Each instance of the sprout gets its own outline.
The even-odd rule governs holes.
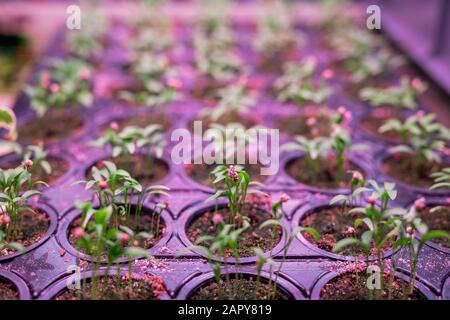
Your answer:
[[[397,108],[416,109],[418,96],[426,90],[427,86],[426,84],[417,80],[411,81],[409,77],[405,76],[400,79],[400,85],[396,87],[391,87],[386,89],[370,87],[363,88],[360,92],[360,96],[363,101],[368,101],[373,107],[388,106]]]
[[[277,99],[282,102],[292,101],[300,105],[308,101],[318,104],[324,102],[331,93],[331,89],[327,87],[323,80],[318,83],[313,82],[313,78],[316,66],[315,59],[310,58],[300,63],[286,63],[284,67],[284,74],[275,81],[274,85],[277,95]]]
[[[43,117],[48,112],[50,108],[65,108],[71,106],[77,106],[90,107],[93,103],[93,96],[91,92],[91,87],[90,78],[80,77],[80,73],[85,74],[90,71],[91,67],[84,62],[76,59],[67,59],[63,60],[50,60],[50,69],[41,73],[40,81],[34,86],[26,86],[24,90],[29,96],[32,109],[36,112],[39,117]],[[50,80],[53,83],[49,84]]]

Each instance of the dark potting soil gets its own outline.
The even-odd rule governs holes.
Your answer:
[[[220,96],[218,91],[226,87],[226,84],[219,82],[215,81],[211,79],[210,81],[197,81],[194,86],[191,92],[192,96],[198,99],[211,101],[211,103],[216,102],[220,99]]]
[[[363,118],[360,123],[361,128],[372,136],[384,139],[394,143],[401,143],[400,135],[394,131],[388,131],[384,133],[380,133],[379,129],[387,120],[392,119],[396,119],[402,122],[405,120],[405,116],[402,110],[398,110],[394,108],[390,107],[378,107],[372,110],[371,110],[369,115]]]
[[[36,144],[52,142],[77,135],[77,132],[82,128],[83,124],[81,117],[74,112],[70,112],[69,110],[56,110],[48,113],[41,118],[37,118],[19,127],[18,131],[19,141],[25,144]]]
[[[305,231],[303,235],[310,243],[323,250],[330,252],[336,243],[344,238],[353,237],[359,238],[365,230],[362,225],[361,227],[355,229],[355,233],[349,232],[348,228],[354,226],[354,216],[346,214],[348,209],[342,214],[339,207],[325,207],[311,213],[299,222],[302,227],[310,227],[316,230],[320,234],[320,239],[318,240]],[[365,256],[361,248],[357,246],[348,246],[337,252],[338,254],[352,256]],[[386,251],[392,245],[392,241],[388,241],[384,247]],[[376,254],[375,248],[371,247],[371,254]]]
[[[385,159],[382,164],[381,169],[385,174],[410,185],[422,188],[428,188],[434,183],[434,179],[429,176],[433,173],[440,171],[445,168],[445,164],[441,164],[434,162],[427,162],[423,164],[415,170],[413,162],[416,158],[414,156],[403,154],[396,154]]]
[[[254,256],[255,254],[252,248],[255,247],[259,247],[265,252],[269,251],[275,247],[279,242],[281,238],[282,232],[281,228],[276,228],[274,236],[272,228],[258,229],[261,223],[272,217],[267,211],[262,210],[257,206],[247,206],[241,214],[250,219],[250,227],[245,232],[241,234],[241,238],[238,245],[238,253],[240,257],[247,257]],[[219,208],[217,211],[213,210],[206,212],[195,218],[188,226],[186,232],[188,238],[193,244],[200,237],[205,235],[216,236],[218,232],[217,227],[213,221],[213,216],[216,214],[220,214],[223,218],[224,223],[226,224],[230,223],[230,213],[228,208]],[[230,251],[226,252],[226,257],[233,257],[233,253]],[[205,246],[205,243],[200,244]],[[241,226],[237,223],[239,228]]]
[[[139,222],[134,215],[127,219],[125,216],[120,216],[120,220],[118,222],[115,214],[112,216],[111,225],[122,225],[126,226],[135,232],[136,234],[140,232],[147,232],[154,235],[149,239],[139,239],[137,243],[129,244],[135,246],[139,246],[145,249],[148,249],[152,247],[161,240],[165,232],[165,223],[161,217],[158,218],[158,214],[150,209],[144,207],[143,206]],[[82,248],[78,248],[77,244],[77,240],[74,236],[72,230],[81,225],[81,217],[73,221],[69,228],[69,243],[74,247],[84,252]],[[134,213],[134,207],[132,207],[131,212]]]
[[[58,300],[158,300],[164,291],[164,282],[160,276],[146,275],[142,278],[132,278],[131,289],[128,282],[128,277],[121,276],[119,279],[116,277],[104,277],[100,278],[100,283],[97,283],[97,293],[93,295],[92,288],[93,290],[92,282],[82,282],[81,289],[79,290],[67,290],[58,295],[53,299]]]
[[[341,188],[345,188],[352,175],[352,174],[347,171],[363,171],[357,166],[349,161],[345,162],[341,179],[337,179],[337,170],[334,159],[328,159],[328,160],[319,162],[319,166],[317,171],[315,174],[313,171],[309,170],[304,157],[300,157],[289,162],[286,166],[286,172],[297,181],[303,184],[315,187],[330,189]]]
[[[346,273],[334,279],[322,288],[320,298],[322,300],[367,300],[370,298],[368,294],[369,290],[366,286],[366,283],[368,275],[365,273],[358,273],[360,274],[354,273]],[[412,296],[408,296],[408,283],[395,277],[390,285],[391,276],[387,274],[384,274],[384,283],[385,287],[383,291],[379,290],[376,294],[376,290],[372,291],[373,299],[384,300],[422,300],[427,299],[416,289],[414,290]]]
[[[41,166],[37,165],[36,164],[32,170],[32,181],[34,182],[38,181],[42,181],[50,185],[61,177],[67,172],[69,168],[69,164],[63,159],[55,157],[49,156],[47,159],[50,165],[52,170],[50,174],[47,174]],[[14,162],[10,161],[12,162],[8,162],[1,166],[2,169],[9,169],[14,168],[20,165],[20,161]]]
[[[148,186],[157,181],[161,180],[167,176],[169,172],[169,168],[165,161],[158,159],[146,155],[140,154],[133,154],[135,155],[122,156],[112,159],[108,159],[108,161],[114,162],[118,169],[122,169],[126,171],[135,179],[144,186]],[[95,164],[96,167],[100,169],[104,167],[103,162],[104,161],[100,161]],[[87,176],[91,178],[91,168],[88,169]]]
[[[277,288],[276,293],[274,286],[270,286],[266,283],[262,282],[257,283],[256,278],[244,278],[236,279],[236,275],[233,275],[229,282],[222,280],[219,284],[216,282],[211,282],[195,291],[189,298],[189,300],[287,300],[290,298]]]
[[[450,234],[450,205],[443,205],[439,206],[436,206],[434,210],[431,210],[435,207],[427,207],[420,211],[420,216],[425,223],[426,223],[430,230],[443,230]],[[435,243],[447,248],[450,248],[450,242],[448,239],[440,238],[436,238],[431,241]]]
[[[41,240],[44,235],[48,229],[50,224],[50,219],[46,213],[37,208],[32,208],[32,210],[27,210],[23,209],[20,213],[21,220],[18,220],[17,229],[10,241],[15,242],[21,243],[25,247],[29,246]],[[6,248],[0,251],[0,256],[4,256],[17,252]]]
[[[4,278],[0,278],[0,300],[15,300],[19,299],[19,295],[13,284],[8,281],[3,279]]]
[[[213,180],[210,177],[210,172],[215,169],[218,165],[194,164],[188,164],[190,165],[185,165],[185,169],[190,178],[197,182],[201,184],[209,187],[214,188]],[[258,164],[248,164],[243,166],[248,174],[250,175],[253,181],[257,181],[262,183],[268,179],[269,175],[261,175],[261,166]],[[224,183],[219,183],[214,187],[218,188],[222,188],[225,186]]]

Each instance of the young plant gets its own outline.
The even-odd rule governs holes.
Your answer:
[[[440,189],[441,188],[450,189],[450,167],[448,167],[443,169],[439,172],[436,172],[431,175],[435,180],[435,184],[433,184],[430,188],[430,190]]]
[[[293,33],[291,26],[290,18],[287,10],[281,3],[277,3],[273,6],[271,6],[269,11],[258,20],[258,32],[254,44],[254,49],[268,59],[276,57],[276,56],[293,48],[299,43],[303,42],[303,38],[298,34]]]
[[[427,89],[427,85],[419,79],[410,80],[410,78],[406,76],[401,78],[399,86],[384,88],[367,87],[362,89],[359,94],[361,99],[364,101],[368,101],[373,107],[387,106],[397,108],[404,108],[414,110],[417,106],[417,98]]]
[[[4,237],[7,242],[15,241],[18,237],[21,231],[20,229],[23,221],[22,217],[23,212],[28,211],[33,211],[33,208],[27,204],[29,198],[40,193],[40,192],[31,188],[41,184],[46,185],[44,182],[39,181],[35,182],[31,182],[31,174],[28,170],[29,168],[26,163],[14,169],[10,169],[6,170],[0,169],[0,205],[2,209],[2,225],[0,228],[4,233]]]
[[[32,174],[36,174],[39,167],[44,171],[48,175],[52,174],[52,169],[50,164],[47,159],[48,151],[45,151],[42,146],[38,145],[29,145],[24,148],[18,146],[16,151],[22,158],[22,163],[27,163],[31,164],[29,169]]]
[[[85,203],[77,203],[77,205],[82,211],[82,215],[81,226],[76,229],[75,233],[78,247],[88,254],[94,257],[94,265],[92,269],[91,286],[91,295],[93,299],[96,299],[104,289],[98,273],[102,259],[106,256],[108,264],[107,265],[106,274],[108,275],[111,267],[120,257],[128,257],[128,290],[131,295],[133,289],[132,284],[133,275],[132,272],[132,262],[137,257],[150,257],[146,250],[138,246],[140,239],[147,239],[152,238],[151,234],[144,232],[136,234],[129,228],[125,226],[111,227],[111,220],[113,219],[114,211],[113,207],[109,206],[97,209],[93,208],[91,203],[87,202]],[[120,264],[116,264],[116,289],[120,291],[121,284],[120,281]]]
[[[161,196],[169,196],[167,192],[169,188],[159,185],[144,187],[136,180],[131,177],[129,173],[124,170],[118,169],[113,162],[103,161],[104,168],[100,169],[93,167],[91,172],[92,178],[87,181],[81,181],[77,182],[85,185],[86,190],[91,190],[96,197],[100,207],[106,207],[111,206],[115,217],[123,216],[127,223],[135,222],[138,226],[141,216],[144,202],[150,197]],[[153,221],[156,221],[147,232],[152,233],[155,237],[159,237],[159,231],[160,217],[162,210],[166,208],[166,204],[157,202],[152,213]],[[115,226],[118,226],[116,222]]]
[[[301,106],[306,102],[312,102],[316,104],[324,102],[332,92],[322,79],[317,84],[313,78],[316,67],[315,59],[310,58],[300,63],[287,63],[284,68],[284,74],[274,82],[274,88],[277,94],[277,99],[282,102],[292,101]]]
[[[75,59],[67,59],[63,60],[55,60],[51,61],[49,70],[44,71],[40,74],[38,82],[35,86],[26,86],[25,91],[29,96],[32,109],[36,112],[39,117],[44,116],[49,110],[54,108],[59,109],[71,106],[77,106],[90,107],[93,102],[93,96],[91,92],[91,70],[90,66],[83,62]]]
[[[112,156],[115,158],[122,155],[133,154],[141,150],[146,149],[155,154],[159,159],[162,155],[163,149],[165,145],[165,140],[161,131],[163,126],[156,124],[152,124],[143,128],[135,126],[130,126],[126,127],[119,132],[115,130],[108,128],[99,139],[95,140],[90,144],[101,149],[108,145],[112,150]]]
[[[126,127],[122,130],[120,132],[109,128],[104,131],[101,137],[91,143],[92,146],[99,148],[105,148],[107,145],[112,151],[112,157],[114,158],[123,157],[125,167],[130,169],[134,167],[132,155],[139,152],[147,151],[159,158],[161,158],[166,142],[163,133],[161,132],[162,126],[157,124],[151,124],[144,128],[133,126]],[[151,156],[145,156],[146,164],[150,170],[153,165],[153,160]]]
[[[405,247],[409,249],[410,259],[410,279],[408,291],[408,296],[413,296],[414,285],[417,274],[417,267],[419,256],[426,242],[438,238],[444,238],[450,241],[450,236],[447,232],[440,230],[429,230],[428,226],[421,220],[419,213],[425,206],[423,199],[418,199],[415,203],[409,210],[401,208],[396,210],[395,212],[401,219],[398,224],[401,228],[400,238],[394,243],[394,248]],[[420,235],[419,239],[415,237],[416,233]]]
[[[366,145],[362,144],[352,144],[352,139],[351,135],[349,131],[346,127],[338,125],[333,126],[333,131],[331,135],[331,147],[334,152],[336,156],[336,181],[341,181],[343,177],[344,171],[345,162],[348,157],[348,154],[350,151],[363,150],[367,149]]]
[[[228,205],[230,212],[230,219],[229,223],[234,226],[236,219],[235,218],[242,215],[243,210],[246,205],[246,198],[248,194],[261,194],[267,196],[265,193],[255,188],[248,188],[252,186],[261,186],[261,184],[257,182],[251,182],[249,174],[245,170],[241,170],[232,165],[228,167],[223,165],[218,167],[212,172],[215,177],[214,184],[225,182],[225,189],[218,189],[215,194],[207,199],[206,201],[212,201],[221,198],[226,198],[228,201]]]
[[[161,55],[152,54],[148,52],[138,54],[134,57],[130,67],[130,71],[136,78],[138,82],[138,86],[136,89],[119,91],[118,96],[121,99],[134,103],[142,104],[148,107],[154,107],[163,105],[177,98],[177,90],[181,88],[180,81],[174,77],[174,72],[170,67],[167,58]]]
[[[215,39],[208,36],[201,32],[197,32],[194,36],[195,60],[196,67],[200,74],[205,75],[215,80],[219,81],[231,79],[234,76],[239,72],[242,64],[241,60],[228,49],[228,38],[224,44],[222,38]]]
[[[323,137],[318,137],[310,139],[303,136],[295,136],[294,142],[290,142],[282,145],[281,150],[286,151],[299,151],[303,153],[307,170],[312,173],[311,174],[312,179],[310,183],[314,184],[316,180],[315,181],[315,177],[319,174],[320,168],[320,163],[327,155],[331,149],[331,142],[329,138]]]
[[[182,249],[177,253],[177,256],[181,255],[182,253],[191,249],[195,249],[203,253],[207,258],[209,262],[213,264],[213,270],[216,282],[219,288],[218,294],[220,299],[235,299],[240,296],[239,291],[240,287],[239,282],[243,277],[241,273],[236,273],[237,284],[232,283],[227,262],[227,258],[230,253],[236,260],[236,265],[238,265],[240,257],[238,251],[239,241],[242,234],[244,232],[250,227],[249,223],[244,217],[242,227],[238,228],[233,224],[224,224],[222,221],[217,227],[217,236],[205,236],[199,237],[194,245],[190,247]],[[213,261],[213,256],[218,256],[223,258],[224,262],[223,266],[224,270],[224,277],[225,283],[223,283],[222,276],[222,264],[217,261]],[[200,245],[204,243],[209,246]],[[231,293],[228,289],[231,288]],[[231,295],[226,296],[227,293]]]
[[[441,152],[445,147],[446,141],[450,140],[450,132],[444,125],[435,122],[435,114],[430,114],[424,115],[420,114],[407,119],[403,124],[395,122],[387,122],[383,128],[397,130],[401,135],[403,143],[389,149],[392,154],[402,154],[409,155],[405,158],[404,165],[405,170],[412,169],[413,177],[417,180],[423,172],[427,172],[427,165],[431,163],[442,163]]]
[[[397,193],[395,184],[386,182],[381,187],[375,180],[369,180],[368,183],[371,188],[371,194],[366,200],[368,204],[364,207],[351,208],[347,213],[356,216],[354,223],[354,228],[363,228],[363,232],[360,239],[353,237],[343,239],[336,243],[332,251],[337,253],[343,248],[347,246],[354,245],[361,247],[366,257],[366,264],[368,265],[368,259],[373,248],[377,258],[377,265],[381,271],[381,292],[383,291],[384,285],[383,277],[384,273],[383,251],[385,246],[396,237],[400,234],[396,222],[399,218],[394,214],[396,209],[389,209],[389,203],[397,198]],[[380,294],[379,289],[376,293]]]
[[[271,286],[272,280],[272,267],[273,263],[271,258],[265,258],[263,251],[259,248],[253,248],[258,258],[257,262],[258,280],[260,275],[263,265],[268,263],[270,267],[269,294],[269,298],[275,298],[277,290],[277,283],[279,275],[281,272],[289,249],[297,234],[302,232],[306,232],[312,235],[316,240],[320,240],[320,236],[315,229],[307,227],[302,227],[298,226],[290,232],[282,223],[281,221],[285,215],[283,207],[283,203],[289,201],[289,195],[283,194],[277,202],[272,207],[273,219],[267,220],[260,225],[259,229],[271,228],[274,235],[274,240],[277,228],[281,228],[284,234],[288,235],[285,240],[283,248],[283,254],[282,259],[275,274],[275,278],[273,282],[273,287]]]
[[[244,114],[248,113],[251,108],[255,105],[255,101],[254,97],[248,94],[245,84],[245,81],[239,81],[239,82],[221,90],[218,92],[220,97],[218,105],[213,108],[207,108],[202,110],[200,114],[201,117],[206,117],[213,121],[217,121],[223,117]]]
[[[22,252],[24,251],[24,247],[21,243],[15,242],[10,242],[6,241],[6,235],[4,231],[0,228],[0,253],[4,251],[5,250],[10,250],[18,252]],[[6,221],[5,216],[1,215],[0,216],[0,225],[4,224]]]
[[[358,206],[362,206],[364,198],[364,194],[371,190],[365,187],[366,182],[361,172],[355,171],[348,171],[353,174],[350,182],[350,189],[351,191],[349,195],[345,194],[340,194],[335,196],[330,200],[329,204],[332,205],[340,204],[341,210],[341,214],[345,214],[345,209],[349,207],[352,208]]]
[[[92,12],[86,11],[88,12],[83,18],[83,27],[78,30],[68,32],[67,39],[67,46],[69,53],[76,57],[86,61],[93,58],[97,60],[103,49],[103,43],[101,38],[103,37],[107,30],[107,22],[104,15],[98,14],[99,11],[93,8]]]

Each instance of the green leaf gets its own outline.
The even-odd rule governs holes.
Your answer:
[[[345,238],[336,243],[332,250],[334,253],[341,251],[343,248],[352,245],[359,245],[361,244],[359,240],[355,238]]]

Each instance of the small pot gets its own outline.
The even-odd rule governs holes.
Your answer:
[[[33,205],[41,210],[47,214],[50,220],[49,226],[46,232],[40,240],[26,247],[23,252],[15,252],[15,253],[0,257],[0,263],[4,262],[9,261],[17,257],[24,255],[29,252],[40,246],[49,239],[51,235],[55,232],[58,224],[58,219],[56,211],[53,207],[48,204],[39,202],[37,203],[33,203]]]
[[[196,218],[204,213],[215,209],[216,206],[214,204],[206,203],[200,203],[200,204],[189,207],[178,219],[179,224],[178,233],[180,239],[183,244],[187,247],[193,246],[192,242],[188,239],[186,231],[195,218]],[[286,241],[286,236],[283,231],[281,238],[279,242],[271,251],[265,252],[264,256],[266,257],[275,256],[283,250],[285,241]],[[255,263],[257,259],[256,255],[251,257],[243,257],[238,260],[236,258],[232,257],[226,259],[226,264],[234,264],[238,263],[240,264]],[[224,201],[218,201],[218,208],[220,209],[225,208],[229,205]],[[189,249],[193,252],[199,256],[201,256],[206,259],[209,259],[203,253],[195,249]],[[225,261],[222,257],[214,256],[213,255],[212,260],[215,261],[225,263]]]
[[[25,281],[21,278],[15,274],[11,272],[6,270],[0,269],[0,278],[1,278],[13,284],[17,292],[18,292],[19,300],[31,300],[31,294],[29,289]]]
[[[176,297],[176,300],[189,300],[190,296],[195,293],[198,289],[211,282],[215,281],[214,272],[208,272],[197,277],[185,284],[183,286],[179,291]],[[305,297],[301,291],[289,281],[285,279],[280,275],[277,280],[280,291],[281,290],[288,296],[290,300],[305,300]],[[251,276],[255,277],[258,275],[254,272],[250,271],[243,271],[244,276],[250,277]],[[261,278],[267,281],[270,277],[270,273],[263,271],[261,274]]]

